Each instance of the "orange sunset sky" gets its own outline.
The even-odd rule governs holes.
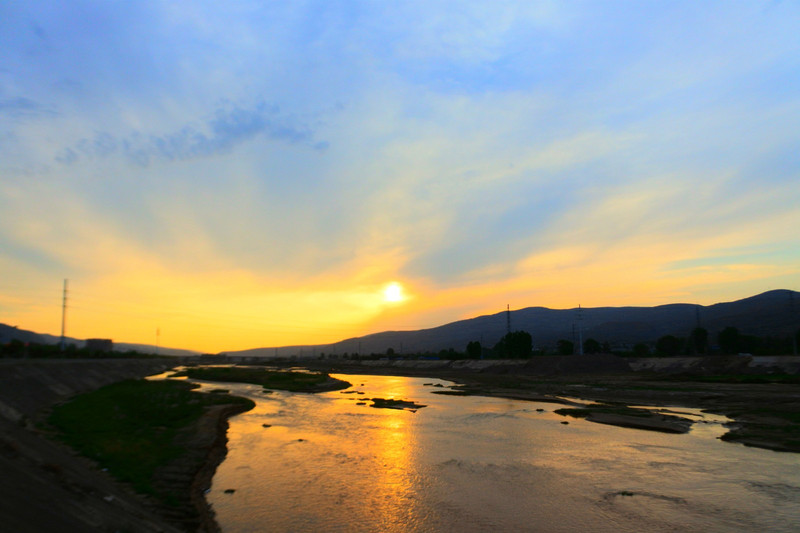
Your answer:
[[[60,334],[63,279],[69,279],[68,336],[152,344],[180,348],[211,352],[269,346],[326,343],[378,331],[426,328],[472,316],[531,306],[558,308],[726,302],[777,288],[800,290],[800,5],[794,2],[224,2],[7,2],[0,6],[0,322],[43,333]]]

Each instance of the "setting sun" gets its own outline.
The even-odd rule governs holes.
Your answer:
[[[383,292],[385,302],[398,302],[404,300],[403,290],[402,286],[398,282],[393,282],[386,286]]]

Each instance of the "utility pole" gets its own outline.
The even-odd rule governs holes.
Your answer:
[[[66,319],[67,302],[68,294],[68,279],[64,279],[63,287],[62,308],[62,322],[61,329],[60,350],[62,353],[65,349],[65,341]]]
[[[797,325],[797,321],[795,319],[794,293],[794,291],[790,289],[790,312],[791,318],[790,323]],[[798,337],[797,331],[791,331],[792,339],[793,353],[794,357],[798,355],[797,337]]]
[[[570,355],[574,355],[576,354],[577,346],[576,323],[574,321],[572,324],[572,333],[571,338],[573,345],[573,353]]]
[[[156,354],[157,356],[161,354],[159,352],[160,334],[160,327],[157,327],[156,334]]]
[[[511,321],[510,308],[510,304],[507,304],[507,311],[506,315],[507,321],[507,334],[511,334]]]
[[[579,350],[578,351],[579,355],[584,355],[583,349],[582,330],[582,309],[579,303],[578,314],[578,329],[579,341],[578,346]]]

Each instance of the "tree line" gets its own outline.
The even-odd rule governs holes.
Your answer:
[[[51,344],[31,342],[24,342],[17,339],[13,339],[0,345],[0,358],[65,358],[69,359],[102,358],[112,357],[117,358],[138,358],[157,357],[153,354],[147,354],[131,350],[123,352],[117,351],[110,352],[94,350],[87,348],[79,348],[73,343],[65,345],[63,351],[59,344]]]
[[[601,342],[593,338],[584,339],[582,354],[589,355],[607,353],[623,356],[645,357],[650,356],[670,357],[677,356],[730,355],[742,354],[759,355],[790,355],[800,349],[800,329],[792,336],[785,338],[761,337],[740,333],[736,327],[728,326],[717,333],[713,338],[705,328],[696,327],[685,336],[665,335],[650,343],[637,343],[632,346],[622,348],[613,346],[607,341]],[[544,355],[575,355],[580,353],[575,342],[562,338],[553,346],[534,348],[532,336],[524,330],[506,333],[494,346],[485,346],[477,340],[469,341],[464,352],[450,348],[434,352],[397,354],[392,347],[382,354],[343,354],[342,358],[363,360],[387,358],[421,359],[512,359],[527,358]]]

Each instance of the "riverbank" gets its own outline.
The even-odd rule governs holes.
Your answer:
[[[522,400],[564,403],[564,398],[578,398],[617,407],[648,405],[652,406],[696,408],[733,419],[721,440],[777,451],[800,453],[800,384],[797,376],[777,373],[737,374],[721,374],[740,363],[732,358],[693,358],[692,367],[703,371],[692,374],[680,373],[635,371],[614,372],[621,362],[605,358],[594,361],[561,358],[534,362],[535,368],[546,370],[539,373],[523,361],[509,363],[474,361],[472,367],[465,365],[445,365],[440,362],[410,361],[403,365],[393,364],[381,366],[372,362],[368,365],[356,365],[334,361],[306,361],[307,368],[333,373],[358,374],[384,374],[439,378],[456,382],[458,394],[483,395]],[[587,420],[629,427],[641,424],[642,420],[598,413]],[[655,413],[647,423],[650,429],[668,431],[681,428],[681,424]]]
[[[205,497],[217,468],[227,454],[228,418],[251,407],[220,391],[204,395],[202,400],[174,391],[159,390],[188,388],[186,381],[124,381],[156,374],[192,361],[173,359],[149,360],[107,360],[7,360],[0,363],[0,504],[4,525],[19,533],[32,533],[52,529],[67,533],[88,531],[195,532],[210,533],[220,531]],[[276,387],[308,392],[336,390],[351,386],[347,383],[324,376],[293,374],[294,379],[280,379]],[[63,443],[65,429],[50,418],[72,404],[74,412],[65,427],[73,425],[73,449]],[[76,451],[87,435],[89,440],[83,451],[90,459]],[[131,452],[130,457],[113,458],[115,451]],[[166,455],[149,466],[145,464],[167,451]]]
[[[187,505],[200,511],[199,523],[171,515],[155,502],[138,494],[56,440],[36,423],[52,404],[115,381],[158,373],[185,361],[69,361],[5,363],[0,370],[0,477],[0,510],[6,526],[19,533],[31,533],[55,528],[62,532],[105,531],[133,531],[171,533],[183,531],[219,531],[203,495],[226,452],[228,417],[237,411],[222,407],[212,408],[181,435],[181,446],[198,450],[194,460],[164,469],[160,483],[189,482],[191,502],[175,513],[184,513]],[[596,372],[539,375],[518,373],[508,370],[495,372],[429,368],[363,367],[316,361],[307,366],[329,373],[406,375],[447,379],[460,384],[456,393],[571,404],[566,398],[577,398],[617,406],[654,405],[668,407],[695,407],[735,419],[723,439],[778,451],[800,452],[800,385],[793,383],[702,382],[692,377],[640,372],[604,373],[599,365]],[[594,416],[596,422],[624,425],[614,412]],[[341,388],[341,382],[325,381],[324,386]],[[194,470],[185,466],[193,462]]]
[[[153,503],[98,468],[96,464],[59,441],[40,425],[50,407],[77,394],[90,391],[120,380],[138,378],[165,371],[175,363],[170,360],[96,360],[7,361],[0,363],[0,479],[0,514],[3,518],[3,528],[18,533],[37,533],[50,530],[66,533],[83,533],[87,531],[134,531],[146,533],[178,533],[182,530],[170,523],[155,510]]]
[[[575,376],[541,379],[531,376],[453,375],[447,378],[463,384],[463,390],[473,394],[523,399],[528,395],[538,398],[544,396],[553,398],[574,397],[613,406],[649,406],[698,408],[706,412],[726,416],[734,421],[726,425],[729,431],[720,438],[725,441],[777,451],[800,453],[800,385],[793,383],[748,383],[699,381],[682,376],[669,376],[646,374],[610,375]],[[631,427],[629,419],[596,416],[587,420]],[[650,423],[659,426],[658,414],[654,414]],[[665,419],[664,430],[668,431],[672,421]]]
[[[54,427],[47,422],[53,410],[71,398],[83,398],[82,394],[93,394],[111,384],[161,373],[183,362],[177,359],[145,360],[107,360],[3,361],[0,365],[0,479],[0,513],[8,530],[20,533],[35,533],[52,529],[67,533],[91,531],[133,531],[146,533],[219,532],[205,495],[217,467],[226,455],[228,418],[248,408],[243,403],[226,404],[222,395],[209,395],[217,402],[169,438],[180,452],[158,468],[152,478],[153,492],[170,495],[167,500],[133,491],[134,478],[123,483],[98,463],[65,444]],[[133,427],[128,431],[120,426],[117,449],[129,450],[141,449],[142,428]],[[96,404],[77,417],[96,427],[102,420],[118,418],[119,414],[103,414]],[[99,406],[120,407],[120,399],[99,399]],[[181,408],[176,402],[162,402],[166,411],[178,412]],[[166,445],[153,437],[156,448],[144,456],[156,455]],[[134,399],[128,403],[143,404],[142,400]],[[94,413],[100,420],[91,420]],[[139,458],[134,463],[148,460]]]

